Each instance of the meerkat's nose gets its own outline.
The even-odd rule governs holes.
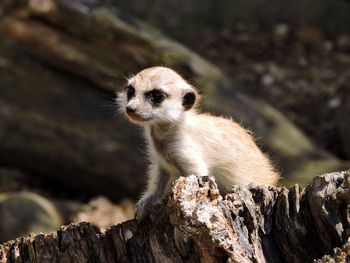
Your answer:
[[[136,109],[129,106],[126,107],[126,112],[129,113],[135,113],[136,111]]]

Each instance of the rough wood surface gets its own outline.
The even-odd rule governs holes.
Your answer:
[[[116,81],[145,67],[162,64],[176,69],[201,89],[204,95],[204,106],[214,113],[232,117],[253,131],[258,140],[272,155],[287,177],[297,177],[297,182],[308,181],[315,174],[325,171],[348,169],[350,164],[345,164],[331,154],[320,149],[284,116],[265,102],[237,91],[235,82],[231,80],[216,67],[189,50],[150,27],[114,8],[107,5],[108,1],[86,0],[8,0],[0,2],[0,87],[1,91],[0,106],[0,165],[18,168],[35,176],[50,177],[66,185],[90,194],[104,194],[114,198],[136,197],[146,177],[140,176],[146,169],[144,159],[135,154],[143,143],[137,130],[126,122],[118,115],[112,101]]]
[[[56,233],[35,235],[6,243],[0,246],[0,262],[162,262],[303,262],[310,262],[319,258],[319,262],[348,262],[350,225],[349,207],[350,195],[350,171],[322,175],[315,178],[311,184],[304,189],[296,185],[288,189],[262,186],[234,187],[231,193],[224,197],[219,194],[217,186],[212,176],[199,178],[194,176],[182,177],[174,184],[167,208],[161,205],[155,207],[147,221],[140,224],[133,220],[114,226],[102,234],[98,228],[86,223],[61,227]],[[174,225],[192,239],[187,242],[187,255],[180,254],[174,243]]]

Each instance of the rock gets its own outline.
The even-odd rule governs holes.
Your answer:
[[[61,216],[52,202],[34,193],[28,192],[14,192],[12,193],[4,193],[0,194],[0,242],[4,242],[18,237],[28,235],[29,233],[50,232],[56,230],[63,222]]]
[[[335,97],[333,98],[328,101],[328,107],[334,109],[332,108],[337,108],[342,104],[341,99],[340,97]]]
[[[274,84],[275,80],[274,76],[271,74],[264,74],[262,77],[261,81],[263,85],[268,86],[269,86],[273,84]]]
[[[103,231],[112,226],[123,222],[133,218],[134,216],[134,205],[129,201],[124,201],[118,205],[114,204],[106,198],[102,197],[98,197],[93,199],[87,204],[82,207],[80,212],[75,215],[72,221],[78,223],[84,221],[89,222],[99,227]]]
[[[274,37],[276,41],[282,41],[287,39],[290,33],[290,29],[288,25],[286,24],[277,24],[274,28]]]
[[[350,35],[348,34],[342,34],[338,36],[336,40],[336,45],[338,49],[344,52],[350,52]]]

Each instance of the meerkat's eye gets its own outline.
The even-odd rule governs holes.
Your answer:
[[[127,89],[127,97],[129,101],[135,94],[135,90],[132,86],[128,86]]]
[[[162,91],[158,90],[154,90],[150,91],[147,95],[148,99],[149,97],[153,103],[158,104],[162,102],[165,98],[165,94]]]

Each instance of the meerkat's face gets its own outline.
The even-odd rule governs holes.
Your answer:
[[[142,125],[151,123],[159,123],[174,122],[180,119],[184,111],[191,109],[195,103],[197,93],[195,89],[190,85],[179,75],[173,70],[163,67],[152,67],[144,70],[128,80],[127,88],[118,94],[118,104],[121,111],[125,113],[129,120],[134,123]]]

